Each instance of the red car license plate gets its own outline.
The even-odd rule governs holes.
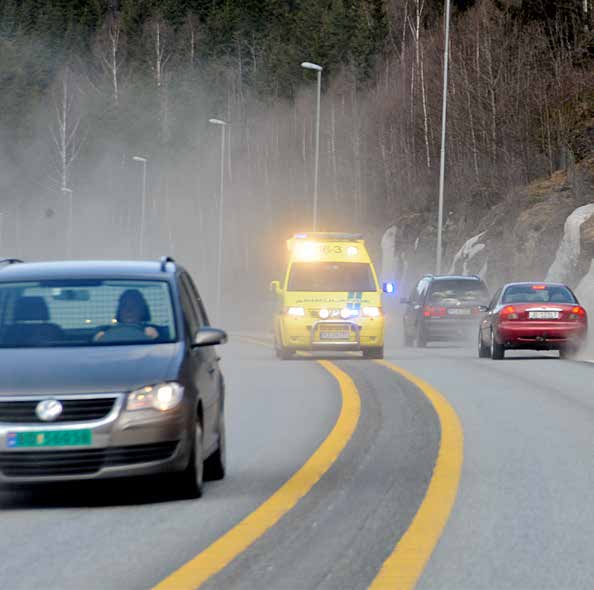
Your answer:
[[[547,320],[552,319],[559,319],[559,311],[529,311],[529,319]]]

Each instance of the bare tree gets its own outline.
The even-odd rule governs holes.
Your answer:
[[[174,54],[171,29],[161,15],[157,14],[145,24],[145,39],[154,80],[158,91],[160,106],[160,124],[162,141],[167,143],[171,135],[171,117],[169,101],[169,91],[168,87],[169,75],[168,66]]]
[[[124,58],[125,36],[122,28],[121,17],[115,13],[109,13],[103,26],[97,36],[95,46],[95,53],[99,61],[101,67],[105,75],[109,78],[113,103],[116,108],[119,106],[120,96],[120,76]]]
[[[69,66],[65,66],[58,78],[53,94],[53,101],[55,112],[54,122],[50,127],[50,132],[56,149],[58,181],[60,189],[68,189],[71,168],[79,155],[84,139],[81,133],[81,116],[79,106],[79,100],[81,91]]]

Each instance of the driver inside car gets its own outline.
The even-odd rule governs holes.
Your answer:
[[[149,340],[154,340],[159,337],[159,333],[155,327],[146,324],[150,321],[150,311],[147,303],[144,297],[140,291],[136,289],[128,289],[121,294],[115,319],[115,323],[111,326],[102,329],[96,333],[93,339],[96,342],[120,340],[121,335],[125,340],[132,339],[126,332],[125,336],[120,332],[134,330],[142,333],[143,337]]]

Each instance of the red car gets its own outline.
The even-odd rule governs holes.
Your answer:
[[[511,283],[506,285],[496,293],[488,307],[480,309],[485,313],[480,325],[478,340],[478,353],[481,358],[503,359],[507,349],[558,350],[562,358],[575,354],[584,343],[587,333],[587,313],[568,286],[554,283]]]

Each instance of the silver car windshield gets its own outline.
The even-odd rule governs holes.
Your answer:
[[[168,283],[164,281],[94,280],[68,280],[9,283],[0,283],[0,348],[94,346],[163,343],[175,341],[177,336],[171,295]]]

